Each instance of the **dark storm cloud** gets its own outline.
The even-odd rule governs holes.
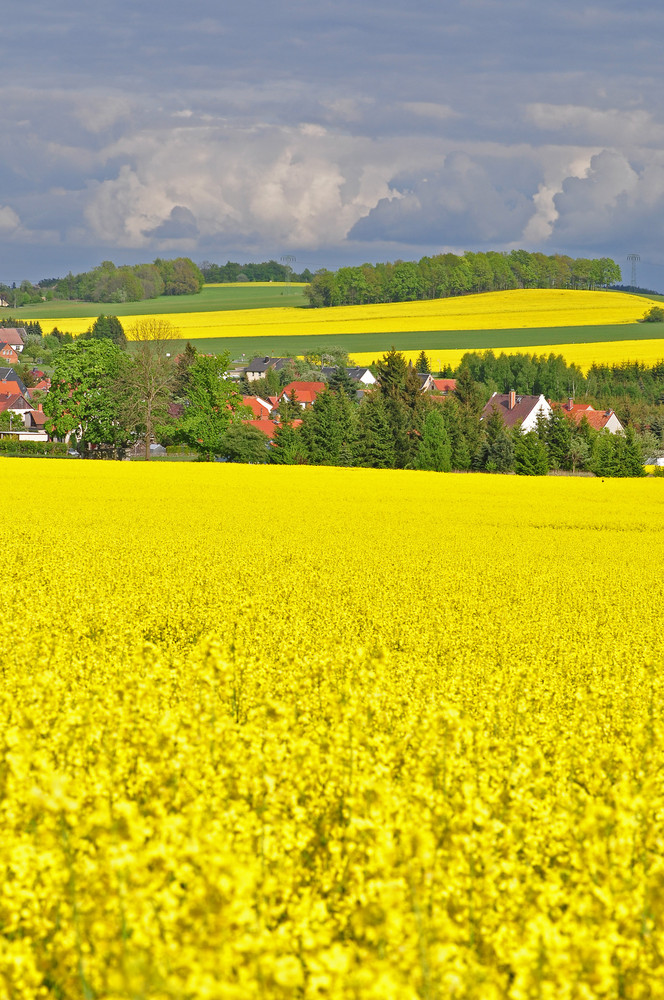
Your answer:
[[[664,121],[657,102],[662,80],[660,49],[664,11],[650,0],[630,9],[619,2],[534,4],[529,0],[457,0],[415,3],[288,0],[279,5],[253,0],[221,8],[216,0],[164,0],[160,5],[120,0],[97,6],[78,0],[26,0],[3,25],[3,81],[0,97],[0,251],[10,261],[53,260],[49,271],[67,270],[71,260],[149,256],[167,250],[224,257],[241,250],[262,257],[287,249],[327,262],[352,253],[403,256],[444,248],[521,245],[572,252],[592,244],[616,254],[628,240],[644,252],[660,252],[652,219],[659,220],[664,192]]]

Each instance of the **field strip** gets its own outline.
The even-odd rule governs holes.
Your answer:
[[[557,344],[514,347],[497,347],[492,348],[496,354],[504,353],[510,355],[519,353],[545,355],[552,353],[563,356],[568,364],[575,364],[585,372],[594,364],[610,364],[626,362],[639,362],[651,365],[664,359],[664,339],[651,339],[572,344]],[[425,350],[432,369],[438,371],[448,365],[456,368],[465,353],[473,348],[442,350]],[[358,365],[367,365],[381,356],[370,352],[353,352],[352,359]],[[421,351],[415,350],[406,350],[402,352],[407,360],[415,362]]]
[[[260,310],[248,309],[126,315],[121,318],[126,331],[138,320],[153,316],[170,320],[181,339],[293,336],[338,336],[348,334],[396,334],[409,332],[507,330],[635,324],[652,304],[651,299],[620,292],[553,290],[514,290],[451,298],[413,302],[312,309],[279,306]],[[79,335],[94,322],[94,316],[69,318],[58,316],[55,307],[53,315],[39,320],[45,332],[53,325]],[[112,314],[112,305],[108,305],[108,314]]]

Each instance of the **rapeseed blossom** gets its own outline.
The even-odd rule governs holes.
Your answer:
[[[327,468],[70,462],[1,459],[0,488],[12,521],[5,532],[0,600],[0,820],[2,831],[0,998],[328,998],[332,1000],[653,997],[663,992],[664,854],[662,847],[664,716],[660,623],[664,496],[661,480],[539,479]]]
[[[315,336],[321,335],[333,337],[346,334],[380,333],[391,334],[422,331],[461,331],[526,329],[627,324],[637,322],[652,303],[651,299],[620,292],[548,289],[516,289],[512,290],[421,301],[308,309],[291,307],[127,316],[121,318],[126,330],[141,319],[166,317],[172,320],[182,339],[226,337]],[[54,325],[76,334],[84,333],[94,322],[94,317],[66,319],[58,316],[55,304],[52,318],[40,320],[44,331]]]

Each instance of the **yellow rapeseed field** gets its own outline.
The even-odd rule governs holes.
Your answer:
[[[306,1000],[574,1000],[664,996],[664,690],[660,612],[664,530],[664,488],[660,480],[545,479],[311,468],[121,464],[0,458],[0,488],[10,519],[4,533],[0,625],[0,859],[0,995],[3,999]]]
[[[635,323],[653,303],[651,299],[620,292],[572,290],[511,290],[426,301],[313,309],[282,307],[274,308],[166,314],[121,317],[125,331],[137,320],[167,316],[183,339],[230,337],[325,335],[461,330],[493,330]],[[44,331],[56,326],[76,334],[84,333],[94,321],[94,317],[67,319],[58,316],[55,304],[53,318],[40,320]]]
[[[563,356],[568,364],[575,364],[586,373],[592,364],[615,364],[628,361],[636,361],[651,365],[664,359],[664,338],[651,340],[634,340],[588,343],[544,345],[517,347],[503,347],[498,345],[493,349],[496,354],[504,353],[508,355],[523,353],[547,356],[551,353]],[[449,350],[424,349],[433,370],[438,371],[448,364],[456,368],[466,352],[472,348]],[[368,365],[382,356],[381,352],[353,352],[353,362],[358,365]],[[401,352],[406,359],[415,363],[420,354],[420,350],[405,350]],[[477,352],[482,353],[485,348],[479,348]]]

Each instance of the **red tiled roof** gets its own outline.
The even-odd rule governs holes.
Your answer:
[[[28,411],[30,415],[32,421],[34,425],[40,426],[44,426],[46,422],[47,418],[43,411],[39,410],[32,409]]]
[[[589,425],[595,429],[600,430],[604,429],[613,414],[613,410],[603,411],[598,411],[591,408],[588,410],[579,410],[575,409],[571,412],[567,411],[565,415],[579,426],[585,418]]]
[[[6,394],[0,395],[0,412],[4,412],[9,409],[30,410],[29,404],[23,395],[20,393]]]
[[[46,392],[50,391],[51,383],[51,379],[47,377],[42,379],[30,388],[29,392],[37,391]]]
[[[284,387],[279,398],[282,399],[286,396],[290,398],[295,391],[297,401],[301,404],[313,403],[319,393],[325,389],[326,385],[324,382],[316,382],[294,381]]]
[[[7,395],[22,394],[21,389],[18,382],[13,380],[0,380],[0,398]]]
[[[273,421],[268,419],[254,419],[243,421],[243,423],[253,426],[265,434],[268,438],[272,439],[274,436],[277,424]]]
[[[578,426],[585,418],[590,426],[598,430],[604,429],[609,421],[614,412],[613,410],[596,410],[589,403],[574,403],[569,401],[564,404],[552,404],[555,408],[559,409]]]
[[[260,419],[267,419],[271,413],[271,409],[262,402],[256,397],[250,396],[243,397],[243,406],[254,414],[255,418]]]
[[[433,385],[436,390],[442,392],[450,392],[455,390],[457,381],[456,379],[448,378],[443,379],[433,379]]]

